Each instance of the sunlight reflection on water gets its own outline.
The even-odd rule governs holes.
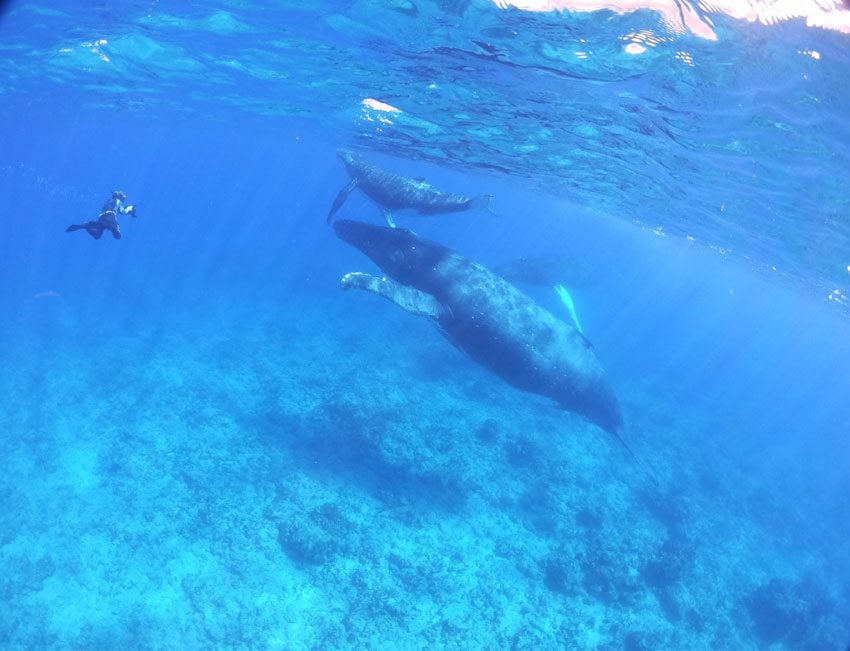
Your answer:
[[[775,1],[759,0],[743,3],[738,0],[722,0],[700,1],[694,6],[687,1],[663,0],[491,0],[499,7],[505,9],[511,7],[528,11],[546,12],[563,10],[577,12],[608,10],[618,13],[625,13],[643,9],[653,10],[660,14],[664,24],[674,32],[686,32],[711,40],[718,39],[710,14],[723,14],[730,17],[768,25],[794,19],[805,19],[807,26],[829,29],[850,34],[850,10],[844,9],[844,3],[839,0],[783,0]]]

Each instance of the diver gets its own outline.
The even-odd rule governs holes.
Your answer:
[[[135,204],[126,204],[126,196],[124,192],[117,190],[112,193],[111,198],[104,204],[98,219],[81,224],[72,224],[66,228],[66,232],[73,232],[84,228],[94,239],[100,239],[105,229],[109,230],[115,239],[121,239],[121,233],[118,221],[118,216],[128,215],[133,218],[137,217]]]

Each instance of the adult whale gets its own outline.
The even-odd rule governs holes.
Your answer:
[[[552,398],[560,407],[579,414],[614,435],[628,448],[622,438],[623,418],[616,398],[590,343],[575,327],[558,319],[513,286],[484,267],[439,244],[422,239],[409,230],[389,228],[340,219],[333,225],[338,237],[359,249],[375,262],[388,277],[378,277],[362,273],[350,273],[342,278],[342,287],[362,289],[385,297],[409,312],[434,318],[450,342],[516,388]]]
[[[491,195],[481,195],[473,198],[439,190],[422,180],[397,175],[367,162],[358,154],[350,150],[340,149],[337,153],[344,162],[351,181],[340,190],[326,218],[329,224],[350,193],[356,188],[360,189],[375,203],[380,207],[389,226],[396,227],[392,217],[393,212],[411,213],[421,215],[433,215],[477,209],[488,209],[491,199]]]

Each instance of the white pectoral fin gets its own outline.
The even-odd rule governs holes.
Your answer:
[[[567,289],[563,285],[559,284],[554,287],[555,290],[558,296],[569,312],[572,321],[579,333],[583,334],[583,331],[579,322],[573,300]]]
[[[347,290],[352,288],[364,290],[381,296],[391,301],[403,309],[415,315],[439,318],[443,311],[442,306],[433,296],[385,277],[378,277],[363,273],[353,272],[345,275],[341,281],[342,287]]]

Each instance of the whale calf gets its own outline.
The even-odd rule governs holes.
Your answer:
[[[375,203],[380,207],[389,227],[395,227],[392,212],[410,213],[420,215],[432,215],[488,208],[491,200],[490,194],[471,197],[441,191],[422,180],[397,175],[367,162],[358,154],[350,150],[340,149],[337,153],[344,162],[351,180],[340,191],[334,201],[327,217],[328,224],[355,188],[359,188]]]
[[[572,325],[558,319],[512,285],[484,267],[437,243],[422,239],[409,230],[390,228],[346,220],[340,220],[332,224],[339,238],[359,249],[375,262],[387,276],[379,277],[363,273],[350,273],[342,278],[343,288],[364,290],[383,296],[411,313],[431,317],[451,343],[514,387],[550,398],[563,408],[578,414],[614,435],[628,448],[622,438],[623,418],[615,395],[589,341]]]

